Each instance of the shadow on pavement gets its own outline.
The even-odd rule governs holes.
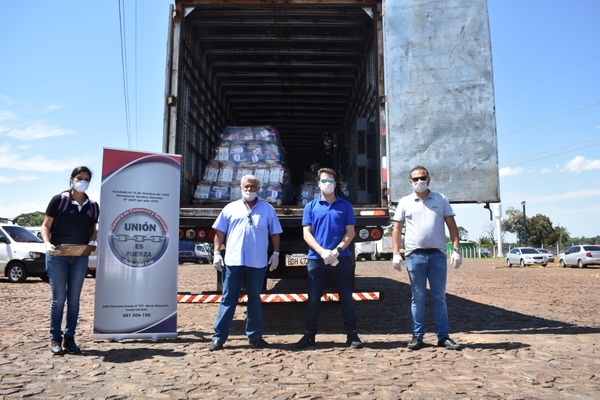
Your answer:
[[[469,300],[448,294],[447,301],[451,332],[481,332],[489,334],[578,334],[600,333],[600,328],[580,326],[558,320],[547,319]],[[356,302],[359,334],[381,334],[406,335],[408,340],[410,333],[410,305],[411,293],[409,285],[392,279],[377,277],[356,277],[356,291],[379,291],[384,293],[380,301],[370,301]],[[306,312],[306,303],[265,303],[263,307],[263,330],[266,335],[280,334],[287,335],[300,335],[304,332]],[[343,324],[340,303],[322,303],[319,321],[319,333],[333,334],[337,333],[344,334],[345,330]],[[430,296],[428,292],[427,302],[426,331],[430,334],[435,333],[435,327]],[[487,346],[495,348],[518,348],[519,344],[511,343],[480,344],[474,347],[483,348]],[[232,330],[241,328],[232,325]],[[335,291],[334,287],[326,290]]]

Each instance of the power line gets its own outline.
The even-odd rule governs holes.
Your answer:
[[[507,161],[510,163],[514,163],[521,160],[526,160],[532,157],[535,157],[551,153],[550,154],[549,157],[555,156],[557,151],[561,153],[557,154],[563,154],[569,152],[575,151],[581,149],[582,147],[577,148],[568,150],[568,149],[576,146],[580,146],[587,143],[600,142],[600,138],[595,138],[597,139],[593,139],[573,144],[567,146],[563,146],[560,148],[554,149],[539,153],[530,156],[526,156]],[[582,148],[588,147],[592,147],[598,145],[600,143],[588,145]]]
[[[504,167],[509,167],[528,163],[544,159],[549,158],[568,153],[583,149],[586,149],[591,147],[600,146],[600,142],[595,144],[583,146],[569,150],[556,152],[556,153],[546,156],[514,163],[501,166]],[[560,149],[555,149],[557,150],[553,150],[543,153],[539,153],[539,155],[559,150]],[[600,141],[600,139],[596,139],[595,141]],[[536,157],[536,155],[532,155],[531,157]],[[583,142],[579,144],[587,143],[588,142]],[[530,157],[523,157],[522,159]],[[575,146],[573,145],[568,147]]]
[[[596,60],[600,58],[600,55],[598,55],[594,57],[585,61],[554,74],[542,79],[523,87],[520,89],[516,91],[511,94],[512,95],[519,93],[523,91],[539,84],[563,74],[579,67],[586,64]]]
[[[123,81],[123,88],[125,108],[126,130],[128,144],[128,148],[131,149],[131,131],[130,126],[129,103],[128,86],[127,59],[125,19],[125,14],[124,3],[120,0],[118,1],[119,10],[119,19],[121,54],[122,71]]]
[[[524,127],[498,135],[498,137],[504,137],[512,134],[518,132],[540,125],[545,123],[551,121],[582,111],[600,105],[600,101],[595,103],[591,104],[575,110],[570,111],[566,113],[558,115]]]

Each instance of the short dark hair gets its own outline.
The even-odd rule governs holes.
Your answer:
[[[410,173],[409,174],[409,179],[412,178],[412,172],[416,171],[417,170],[424,170],[426,173],[426,177],[430,178],[429,177],[429,172],[426,167],[419,165],[411,169]]]
[[[71,178],[73,178],[78,174],[82,172],[88,173],[90,177],[90,181],[92,178],[92,172],[88,167],[84,166],[78,166],[73,170],[71,174]]]
[[[318,170],[317,177],[317,181],[321,180],[320,179],[320,175],[323,173],[326,173],[332,175],[337,181],[337,175],[334,169],[330,168],[322,168]]]

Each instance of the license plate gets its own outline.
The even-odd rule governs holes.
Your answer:
[[[308,262],[307,255],[305,254],[286,254],[285,263],[286,267],[294,267],[307,266]]]

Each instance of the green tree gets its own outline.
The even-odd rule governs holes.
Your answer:
[[[467,241],[469,235],[468,230],[461,226],[458,226],[458,231],[459,237],[461,241]]]
[[[550,241],[551,235],[554,230],[552,223],[548,217],[541,214],[537,214],[527,221],[529,233],[529,239],[531,246],[536,247],[543,247],[551,244]]]
[[[14,219],[14,223],[23,226],[41,226],[44,219],[44,212],[36,212],[21,214]]]
[[[512,233],[516,235],[518,242],[524,244],[524,237],[523,216],[523,212],[513,207],[509,207],[505,212],[507,218],[501,220],[501,225],[503,231]],[[529,231],[529,225],[528,227],[528,233]]]

